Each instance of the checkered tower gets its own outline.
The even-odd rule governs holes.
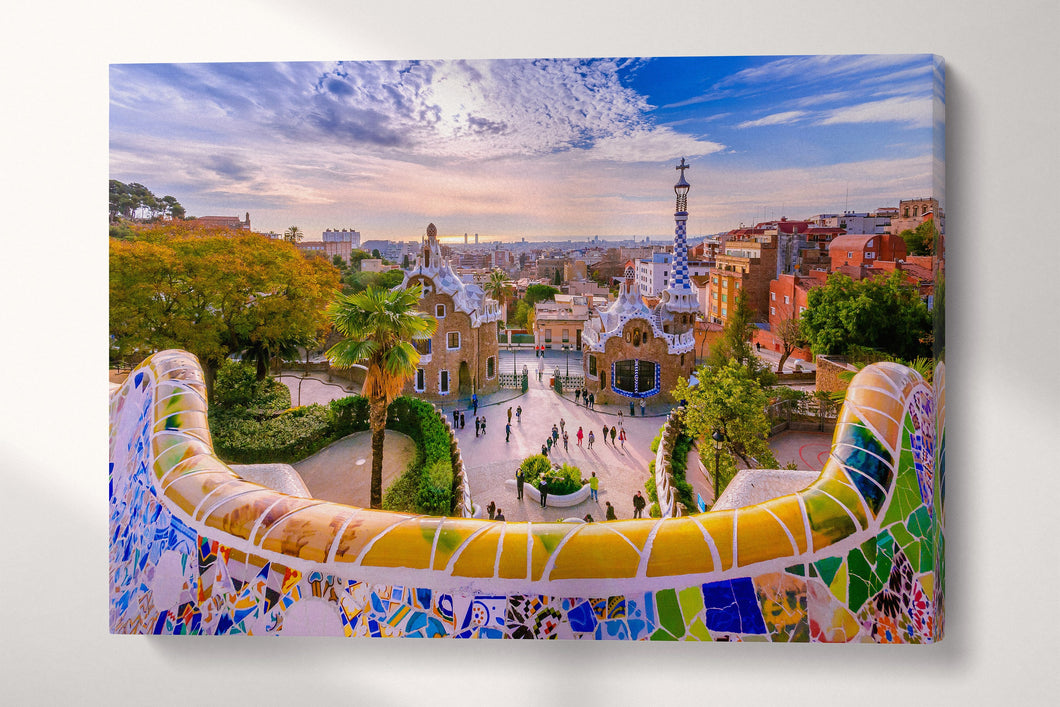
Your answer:
[[[676,199],[675,221],[676,225],[670,278],[668,287],[664,292],[664,310],[673,313],[690,313],[698,310],[698,299],[696,291],[692,288],[688,273],[686,231],[687,213],[687,196],[690,186],[684,175],[684,170],[691,168],[682,157],[680,164],[674,168],[680,171],[680,177],[674,188]],[[676,317],[676,331],[683,331],[691,326],[691,317]]]

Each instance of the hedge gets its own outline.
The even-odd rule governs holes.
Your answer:
[[[548,482],[548,493],[555,495],[567,495],[575,492],[588,482],[582,479],[580,469],[565,463],[556,469],[543,454],[529,456],[521,463],[520,467],[524,475],[524,482],[529,484],[536,488],[540,489],[540,481],[543,476]]]

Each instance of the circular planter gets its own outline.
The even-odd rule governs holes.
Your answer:
[[[590,494],[590,488],[588,484],[584,484],[580,489],[571,494],[562,495],[548,494],[546,502],[548,506],[557,507],[569,507],[577,505],[588,499]],[[524,484],[524,495],[540,503],[540,491],[529,484]],[[514,488],[517,483],[514,479],[507,479],[505,484]]]

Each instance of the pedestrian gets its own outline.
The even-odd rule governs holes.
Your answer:
[[[603,435],[602,437],[606,446],[607,442],[609,429],[607,424],[604,424],[602,429]]]
[[[456,409],[454,409],[452,415],[453,413],[453,425],[454,429],[459,428],[459,411]]]
[[[479,436],[481,425],[480,419],[477,416],[475,419],[475,434],[476,438]]]
[[[582,446],[582,442],[584,436],[582,427],[579,427],[576,436],[577,440],[577,444],[579,447]]]
[[[520,467],[516,472],[517,492],[517,500],[522,500],[523,497],[524,481],[525,480],[524,473]]]
[[[547,447],[544,443],[541,450],[541,454],[546,457],[548,456],[548,449]]]
[[[500,508],[497,509],[497,514],[495,520],[499,521],[503,521],[502,522],[506,520]]]
[[[618,415],[619,421],[619,425],[621,428],[623,421],[623,411],[619,408]]]
[[[614,448],[615,444],[615,440],[617,435],[615,426],[612,426],[610,432],[611,444]]]
[[[547,507],[548,483],[547,479],[543,476],[540,481],[539,487],[540,497],[540,503],[541,507]]]
[[[583,388],[582,391],[582,400],[583,406],[587,408],[589,403],[588,393],[587,389]]]
[[[630,415],[632,417],[636,416],[635,415],[634,401],[631,399],[629,403]]]
[[[511,430],[511,425],[510,420],[506,425],[506,443],[509,442],[510,438]]]
[[[461,413],[460,416],[460,427],[462,430],[465,426],[465,417],[463,413]]]
[[[622,428],[619,433],[619,439],[622,445],[623,449],[624,450],[626,438],[626,434],[624,430],[624,428]]]
[[[590,491],[590,500],[598,502],[598,493],[599,479],[596,475],[594,470],[589,481]]]
[[[549,451],[550,452],[551,452],[554,442],[553,437],[549,436],[546,441],[547,447]]]
[[[486,430],[486,418],[483,414],[481,424],[481,431],[483,436],[485,436]]]
[[[604,503],[606,503],[606,512],[605,519],[609,521],[617,520],[617,516],[613,507],[611,503],[608,501]]]
[[[576,404],[579,404],[580,400],[581,393],[581,389],[576,389],[575,392],[575,400]]]
[[[510,423],[512,419],[512,417],[513,411],[511,406],[507,410],[507,419],[508,423]]]
[[[493,520],[495,516],[496,508],[495,502],[491,500],[486,509],[488,513],[490,520]]]
[[[761,351],[761,346],[760,342],[756,342],[756,351],[759,352]]]
[[[595,397],[593,393],[589,393],[589,409],[594,410],[595,408]]]
[[[569,435],[564,430],[563,436],[563,440],[564,452],[567,453],[568,451],[568,445]]]
[[[593,444],[595,437],[594,439],[594,434],[592,430],[590,430],[588,436],[588,449],[592,449]]]
[[[587,513],[583,518],[584,522],[587,523],[593,523],[594,521],[591,515]]]
[[[560,430],[561,433],[565,434],[565,420],[561,416],[559,424]]]
[[[472,397],[472,402],[473,414],[477,415],[478,402],[477,395],[478,394],[473,394]]]
[[[640,407],[641,417],[645,416],[646,406],[645,400],[641,398],[640,403]]]
[[[516,412],[516,416],[517,422],[521,422],[521,416],[522,410],[521,405],[517,407]]]
[[[559,432],[558,428],[556,424],[554,424],[551,432],[551,436],[554,442],[557,442],[559,437]]]
[[[640,490],[639,489],[633,498],[633,505],[634,509],[633,518],[642,518],[642,513],[645,506],[646,502]]]

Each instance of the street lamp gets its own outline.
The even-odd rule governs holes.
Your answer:
[[[569,379],[569,356],[570,346],[571,345],[567,344],[562,345],[566,355],[566,375]]]
[[[720,453],[727,438],[723,430],[715,429],[711,436],[714,442],[715,452],[714,487],[714,504],[716,504],[720,493],[719,486]]]

